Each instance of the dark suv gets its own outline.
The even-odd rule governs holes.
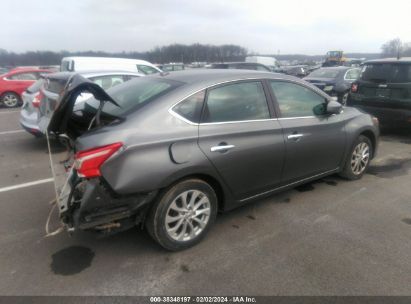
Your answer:
[[[353,83],[351,89],[348,104],[361,109],[377,117],[384,126],[411,126],[411,57],[398,59],[392,58],[372,60],[365,63],[359,80]]]

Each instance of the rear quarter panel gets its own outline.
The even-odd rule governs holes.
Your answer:
[[[185,177],[195,175],[205,175],[217,180],[223,189],[226,199],[231,196],[215,170],[198,146],[198,126],[189,124],[171,115],[168,111],[168,107],[160,104],[141,109],[135,116],[131,117],[125,122],[115,126],[106,127],[89,135],[85,134],[77,140],[76,149],[79,150],[106,145],[116,142],[124,142],[125,149],[105,162],[101,169],[102,174],[104,178],[115,192],[122,195],[145,192],[164,188]]]

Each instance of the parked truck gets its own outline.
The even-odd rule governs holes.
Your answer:
[[[339,51],[331,51],[327,52],[325,61],[322,66],[324,67],[341,66],[345,64],[346,59],[343,54],[343,51],[337,50]]]

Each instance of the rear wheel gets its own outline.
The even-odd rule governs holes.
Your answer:
[[[20,102],[20,97],[16,94],[11,92],[7,92],[3,94],[1,98],[1,102],[5,107],[10,108],[17,107]]]
[[[146,227],[151,237],[163,247],[169,250],[176,251],[191,247],[201,241],[208,231],[215,220],[217,212],[217,197],[212,187],[204,181],[197,179],[190,179],[181,182],[165,190],[153,206],[148,215],[146,222]]]
[[[367,169],[369,165],[372,154],[372,144],[369,138],[365,136],[360,135],[355,142],[347,159],[345,163],[344,167],[340,175],[345,178],[352,180],[360,179]]]

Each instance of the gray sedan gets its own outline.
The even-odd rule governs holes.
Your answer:
[[[198,243],[206,234],[215,220],[218,211],[226,211],[274,193],[335,173],[352,180],[361,178],[376,152],[379,133],[378,123],[376,119],[353,108],[343,107],[316,87],[295,77],[263,72],[231,70],[192,70],[135,79],[106,91],[80,76],[72,77],[50,121],[49,131],[69,140],[75,156],[64,164],[69,171],[68,181],[57,202],[62,221],[69,230],[94,230],[111,233],[124,230],[143,223],[153,239],[168,250],[180,250]],[[81,109],[73,110],[76,96],[84,90],[93,93],[94,99],[88,100]]]

